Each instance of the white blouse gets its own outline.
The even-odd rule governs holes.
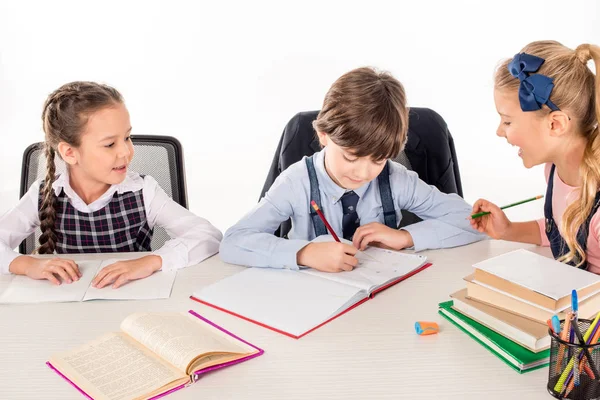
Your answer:
[[[159,249],[151,253],[162,258],[162,270],[174,270],[196,264],[217,253],[222,236],[221,232],[205,219],[197,216],[171,199],[151,176],[146,175],[143,179],[137,172],[129,171],[122,183],[111,186],[100,198],[89,204],[85,203],[70,186],[68,173],[60,174],[51,187],[57,196],[62,191],[68,196],[73,207],[81,212],[91,213],[103,208],[110,202],[115,192],[120,194],[141,189],[148,223],[150,228],[157,226],[164,228],[172,239],[168,241]],[[40,226],[38,205],[40,181],[36,181],[15,207],[0,217],[0,274],[9,274],[9,264],[21,254],[13,250]],[[68,254],[59,256],[68,258]]]

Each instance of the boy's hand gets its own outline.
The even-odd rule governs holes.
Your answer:
[[[505,239],[511,227],[512,223],[507,217],[503,210],[502,210],[496,205],[484,199],[478,199],[473,206],[472,214],[483,212],[489,212],[491,213],[475,219],[470,219],[471,226],[480,232],[485,233],[494,239]]]
[[[344,243],[334,242],[317,242],[310,243],[297,253],[297,264],[309,267],[326,272],[332,272],[351,271],[354,267],[358,265],[358,260],[355,256],[357,249],[350,245]]]
[[[92,287],[101,288],[113,283],[112,288],[115,289],[132,280],[141,279],[149,276],[162,267],[162,257],[154,255],[150,255],[133,260],[120,261],[107,266],[102,269],[92,281]]]
[[[414,245],[412,237],[409,232],[404,230],[392,229],[383,224],[377,222],[373,222],[359,227],[356,231],[353,238],[353,245],[360,250],[364,250],[368,245],[395,250],[399,250],[410,247]]]
[[[70,283],[74,281],[78,281],[82,275],[77,265],[73,260],[61,259],[62,258],[42,259],[28,257],[26,261],[28,265],[24,266],[24,275],[37,280],[45,279],[56,285],[60,285],[61,282]]]

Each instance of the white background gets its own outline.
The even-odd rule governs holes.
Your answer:
[[[95,80],[110,84],[122,91],[131,114],[134,134],[159,134],[176,136],[184,145],[190,208],[224,231],[256,203],[284,125],[298,111],[319,109],[326,90],[339,75],[356,67],[369,65],[390,71],[405,85],[410,105],[433,108],[445,118],[455,139],[466,201],[472,202],[483,196],[501,205],[546,192],[542,167],[525,170],[516,150],[494,134],[499,119],[492,98],[494,68],[504,58],[511,57],[532,40],[555,39],[573,48],[582,43],[600,44],[600,7],[596,1],[481,2],[453,1],[360,1],[282,1],[196,2],[160,1],[44,2],[0,0],[0,164],[0,214],[17,202],[22,152],[28,144],[43,140],[40,118],[42,104],[49,92],[72,80]],[[542,216],[542,201],[510,209],[508,216],[520,221]]]

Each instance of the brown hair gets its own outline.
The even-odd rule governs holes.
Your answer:
[[[40,225],[42,233],[39,239],[40,247],[36,250],[40,254],[49,254],[54,252],[57,239],[55,227],[56,212],[55,208],[57,199],[53,190],[52,185],[56,178],[55,173],[55,157],[59,143],[64,142],[75,147],[80,146],[80,135],[84,130],[89,117],[95,111],[123,102],[121,94],[115,89],[109,86],[93,82],[86,82],[78,81],[65,84],[50,94],[44,104],[42,115],[43,127],[45,134],[45,152],[47,163],[46,175],[41,195],[42,199],[39,211]]]
[[[408,108],[406,104],[406,97],[403,85],[389,73],[381,72],[369,67],[363,67],[348,72],[335,81],[327,93],[321,110],[313,124],[314,129],[319,132],[326,133],[338,145],[349,149],[358,157],[370,156],[376,160],[380,160],[396,157],[403,148],[406,142],[408,125]]]
[[[521,51],[545,59],[545,61],[537,72],[553,79],[554,86],[549,99],[570,117],[577,126],[578,130],[587,140],[580,169],[582,183],[579,198],[571,203],[564,212],[561,229],[570,251],[559,260],[566,262],[575,261],[578,267],[586,261],[585,253],[577,241],[577,233],[591,212],[597,193],[600,188],[600,144],[598,123],[600,116],[600,47],[584,43],[573,50],[555,41],[539,41],[528,44]],[[520,81],[510,74],[507,67],[511,60],[506,60],[499,67],[495,76],[495,85],[496,89],[517,91]],[[596,68],[596,76],[587,66],[588,60],[593,60]],[[545,107],[535,113],[548,113],[549,109]]]

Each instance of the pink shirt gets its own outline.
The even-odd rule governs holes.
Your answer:
[[[577,187],[569,186],[562,181],[558,175],[557,171],[555,168],[554,179],[554,184],[552,197],[553,217],[560,231],[561,227],[562,217],[568,205],[578,197]],[[600,274],[600,209],[592,218],[590,224],[590,232],[588,236],[586,253],[588,265],[588,270],[593,273]],[[550,246],[545,229],[546,225],[544,218],[537,220],[539,226],[542,242],[542,246]],[[551,164],[545,164],[545,173],[546,181],[548,181],[551,168]]]

